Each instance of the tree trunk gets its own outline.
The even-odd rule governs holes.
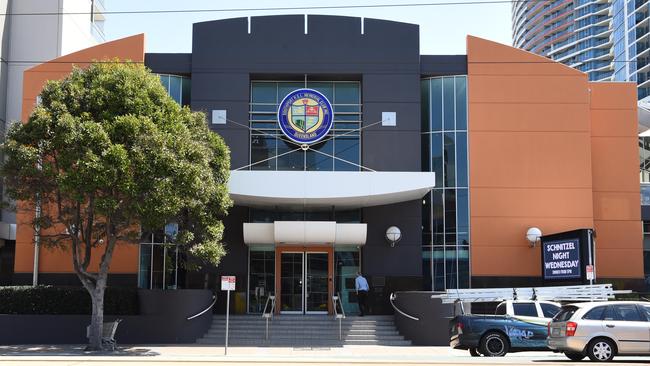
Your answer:
[[[102,339],[103,326],[104,308],[104,292],[105,288],[98,283],[94,291],[89,291],[92,301],[92,312],[90,330],[89,344],[86,350],[95,350],[93,351],[103,350]]]

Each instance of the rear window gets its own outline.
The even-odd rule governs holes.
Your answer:
[[[553,319],[553,320],[557,322],[561,322],[568,321],[578,309],[578,307],[574,306],[563,306],[558,313]]]
[[[552,304],[544,303],[540,303],[541,308],[544,316],[546,318],[552,318],[559,312],[560,308],[560,307],[557,306]]]
[[[525,316],[536,317],[538,316],[537,311],[535,304],[536,303],[513,303],[513,305],[514,315],[521,316]]]

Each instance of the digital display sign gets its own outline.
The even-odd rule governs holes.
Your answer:
[[[543,261],[543,276],[545,280],[554,280],[579,279],[582,277],[581,270],[582,262],[581,264],[580,238],[547,241],[542,241]]]

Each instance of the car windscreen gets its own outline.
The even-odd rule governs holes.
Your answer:
[[[553,319],[553,321],[560,322],[568,321],[578,309],[578,308],[579,307],[567,305],[569,306],[563,306],[558,313]]]

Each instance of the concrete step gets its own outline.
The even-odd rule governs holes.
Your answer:
[[[341,347],[347,345],[370,345],[393,346],[412,346],[411,342],[406,340],[392,341],[379,341],[375,340],[363,341],[354,340],[346,341],[311,340],[303,341],[290,340],[286,341],[282,340],[274,340],[272,339],[267,341],[263,340],[229,340],[229,346],[273,346],[296,347]],[[217,346],[224,346],[224,340],[199,339],[196,343]]]

